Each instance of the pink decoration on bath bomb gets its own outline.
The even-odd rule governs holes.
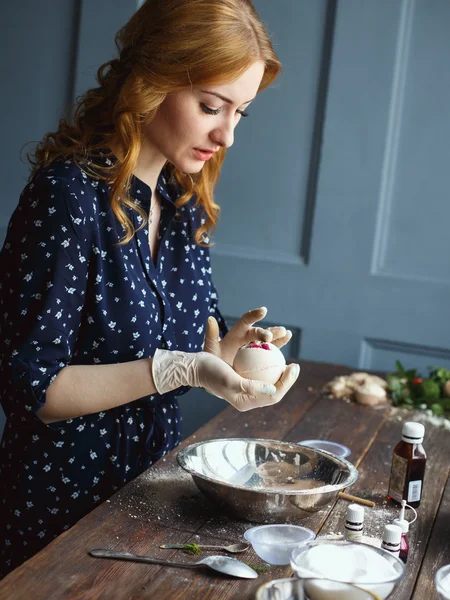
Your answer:
[[[255,342],[251,342],[237,351],[233,364],[233,368],[238,374],[247,379],[258,380],[273,384],[277,383],[286,367],[286,362],[283,354],[276,346],[270,343]]]

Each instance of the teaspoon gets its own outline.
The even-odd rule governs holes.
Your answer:
[[[238,553],[243,552],[249,548],[249,544],[243,543],[236,543],[234,544],[225,546],[217,545],[194,544],[200,550],[220,550],[225,551],[231,553]],[[164,544],[159,547],[165,549],[184,549],[190,546],[190,544]]]
[[[105,549],[94,549],[88,552],[92,557],[115,559],[122,560],[182,568],[208,568],[217,572],[240,578],[253,579],[258,577],[256,571],[243,562],[231,557],[221,556],[209,556],[197,562],[184,562],[178,563],[147,556],[133,554],[128,552]]]

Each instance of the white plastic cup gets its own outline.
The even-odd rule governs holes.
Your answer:
[[[250,542],[256,554],[266,562],[273,565],[289,565],[291,554],[294,549],[300,546],[304,545],[313,540],[316,536],[314,532],[307,528],[299,526],[287,524],[271,524],[269,525],[262,525],[248,529],[244,534],[244,538]]]
[[[435,575],[435,586],[439,596],[440,600],[450,600],[450,564],[447,564],[438,570]]]

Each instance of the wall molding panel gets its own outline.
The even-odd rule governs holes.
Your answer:
[[[394,72],[385,147],[380,187],[378,210],[375,231],[374,250],[372,260],[371,273],[375,275],[384,274],[387,249],[387,237],[396,234],[390,230],[390,220],[394,198],[394,194],[400,135],[403,120],[402,116],[405,99],[405,92],[407,73],[410,56],[410,47],[416,0],[402,0],[402,5],[399,23],[396,55],[394,61]]]
[[[395,371],[395,360],[400,360],[400,362],[409,368],[425,369],[430,366],[444,366],[450,369],[450,349],[428,346],[420,344],[412,344],[382,339],[366,338],[361,341],[360,353],[359,368],[369,370]]]

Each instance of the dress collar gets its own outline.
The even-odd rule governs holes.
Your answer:
[[[175,202],[181,192],[178,182],[172,173],[172,168],[170,164],[166,163],[161,172],[158,178],[156,186],[161,198],[166,201],[165,204],[171,205],[175,210]],[[131,198],[146,210],[150,210],[152,191],[150,187],[136,176],[134,174],[131,179],[130,188],[130,192]],[[97,157],[97,161],[109,166],[113,165],[113,158],[105,153],[100,151]]]
[[[172,176],[169,164],[163,167],[157,181],[156,188],[163,201],[165,200],[167,203],[175,208],[175,202],[179,195],[179,191],[174,177]],[[145,209],[150,209],[152,195],[152,191],[149,186],[137,177],[133,175],[132,177],[130,193],[132,198],[140,203],[141,206]]]

